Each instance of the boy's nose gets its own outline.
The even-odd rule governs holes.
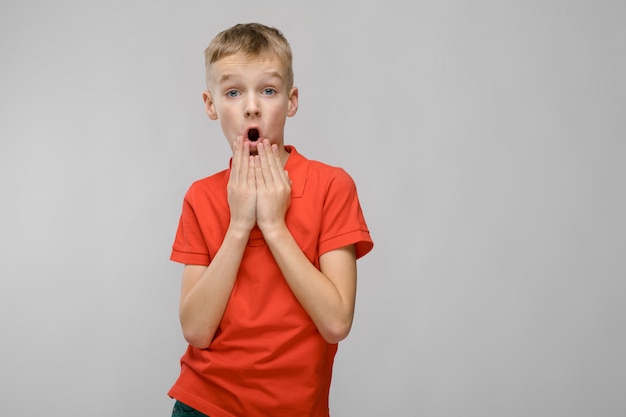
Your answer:
[[[260,107],[258,102],[255,97],[251,97],[246,101],[245,112],[245,116],[247,117],[256,116],[256,117],[260,116],[261,112]]]

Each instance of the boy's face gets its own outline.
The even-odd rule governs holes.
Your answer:
[[[241,136],[250,143],[250,154],[256,154],[256,144],[267,138],[273,144],[277,144],[284,154],[284,127],[286,118],[296,114],[298,106],[298,89],[286,85],[285,70],[280,60],[274,57],[250,57],[240,54],[223,57],[212,64],[208,89],[203,95],[207,114],[211,120],[220,120],[221,127],[232,149],[236,138]]]

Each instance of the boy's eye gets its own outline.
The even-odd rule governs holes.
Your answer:
[[[230,97],[235,97],[239,95],[239,92],[236,90],[228,90],[226,93],[227,96]]]
[[[272,88],[266,88],[263,90],[263,94],[268,95],[272,95],[276,93],[276,90]]]

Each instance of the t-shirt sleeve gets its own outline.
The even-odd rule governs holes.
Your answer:
[[[348,173],[340,168],[337,173],[330,181],[323,208],[322,223],[318,251],[320,255],[329,251],[353,244],[355,245],[357,259],[368,253],[374,246],[360,206],[355,183]]]
[[[209,251],[206,244],[196,213],[193,207],[192,188],[187,193],[184,200],[181,214],[175,239],[172,248],[172,252],[170,258],[173,261],[186,264],[201,265],[208,265],[210,261]]]

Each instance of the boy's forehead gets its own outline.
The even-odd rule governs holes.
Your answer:
[[[286,69],[283,63],[278,57],[271,55],[250,56],[243,54],[236,54],[223,57],[209,65],[211,74],[211,78],[215,81],[219,82],[242,75],[246,71],[253,69],[260,75],[267,77],[285,78]]]

